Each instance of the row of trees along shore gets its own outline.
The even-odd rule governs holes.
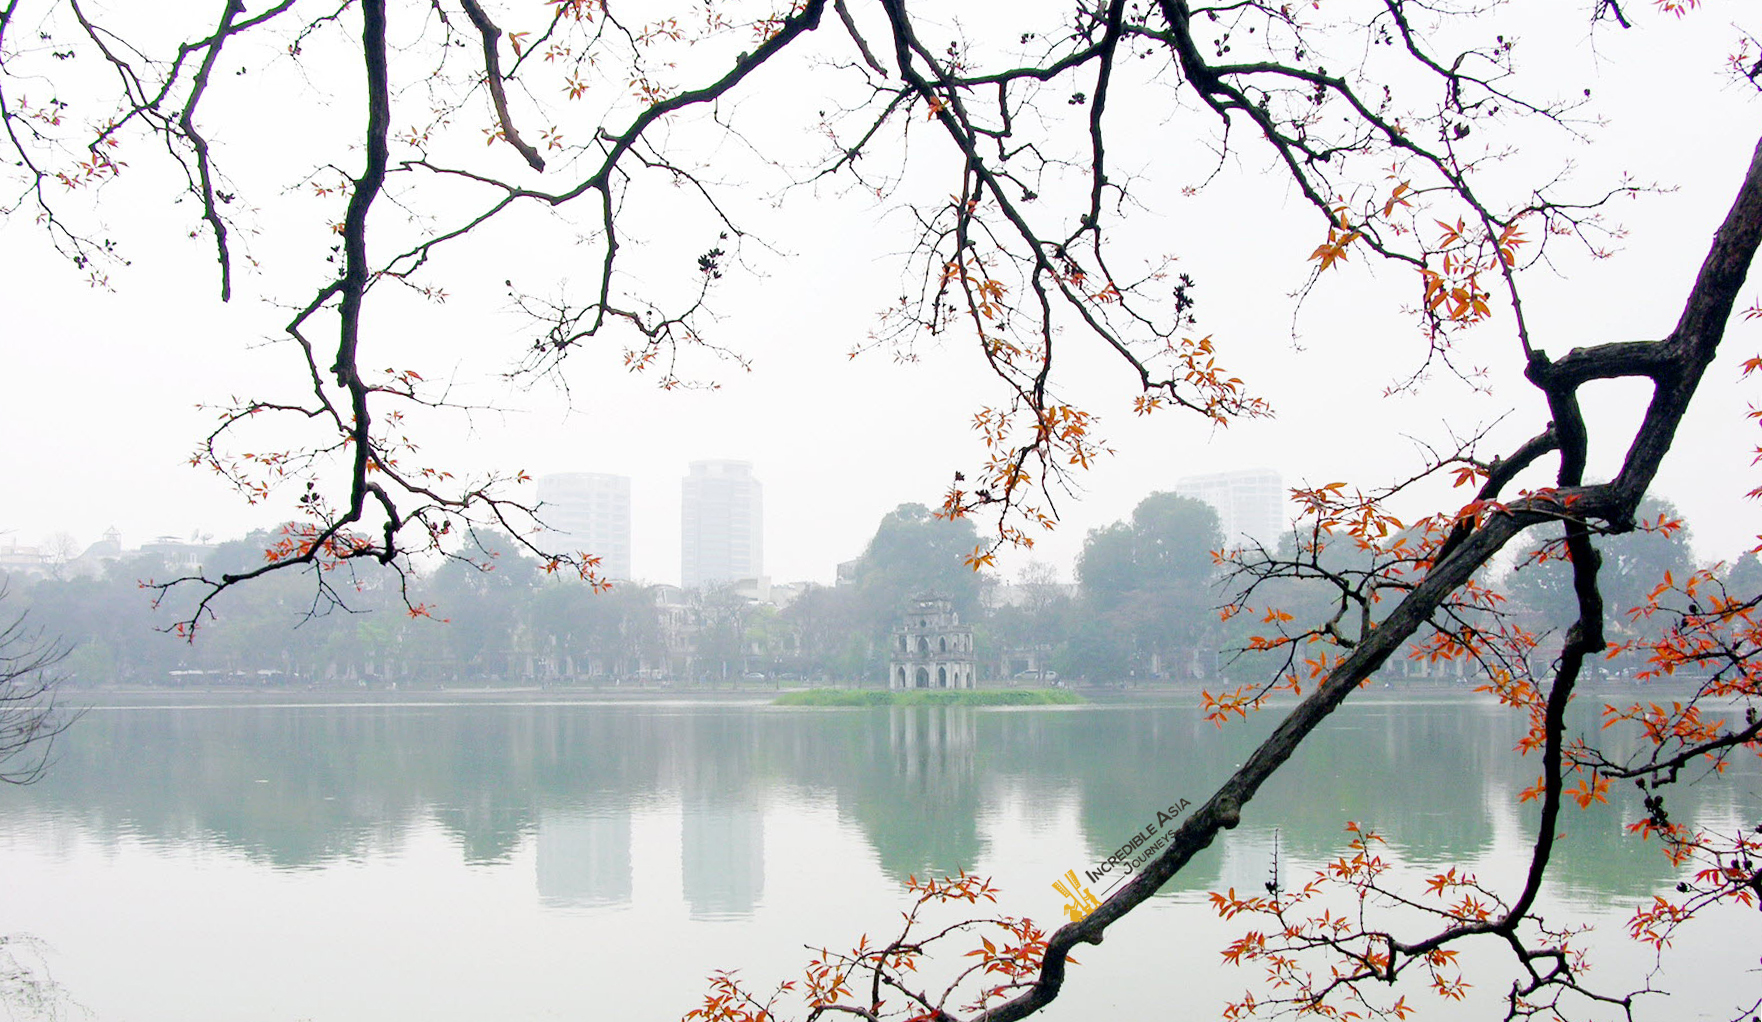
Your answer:
[[[1089,533],[1068,585],[1050,565],[1034,561],[1008,586],[962,562],[977,540],[971,521],[939,519],[921,504],[903,504],[884,517],[844,586],[809,585],[783,607],[761,604],[726,585],[697,591],[625,581],[601,592],[568,574],[548,573],[505,535],[485,534],[474,558],[448,560],[429,572],[402,580],[391,572],[360,571],[340,608],[323,601],[311,576],[280,574],[216,607],[199,643],[189,643],[166,627],[187,607],[153,607],[141,584],[166,572],[151,554],[111,562],[105,578],[39,579],[20,588],[35,625],[73,645],[64,669],[78,685],[143,684],[166,686],[384,684],[728,685],[755,673],[774,683],[886,684],[889,633],[914,596],[930,591],[946,596],[975,631],[982,680],[989,683],[1145,684],[1253,677],[1268,670],[1271,653],[1245,649],[1264,621],[1224,615],[1229,567],[1216,513],[1202,502],[1167,492],[1144,498],[1130,518]],[[1685,528],[1634,532],[1611,542],[1609,596],[1618,636],[1642,635],[1652,619],[1627,614],[1645,603],[1649,578],[1686,577],[1696,569]],[[1572,617],[1570,571],[1536,546],[1502,580],[1512,616],[1541,632],[1563,630]],[[1312,580],[1289,579],[1272,598],[1294,616],[1327,617],[1328,589]],[[1438,666],[1416,645],[1382,672],[1385,679],[1463,678],[1461,661]],[[220,545],[205,569],[228,573],[260,560],[274,535],[261,533]],[[1369,572],[1371,559],[1348,536],[1326,541],[1318,566],[1337,573]],[[1762,592],[1756,555],[1747,553],[1719,569],[1732,592]],[[1630,677],[1643,664],[1631,653],[1608,662],[1605,672]],[[1677,520],[1669,504],[1653,500],[1643,510],[1651,519]],[[1300,540],[1293,533],[1280,543],[1286,557]],[[429,612],[410,615],[406,598]]]
[[[1033,5],[892,0],[742,0],[626,5],[593,0],[457,0],[99,5],[71,0],[0,0],[0,214],[27,261],[57,257],[97,288],[201,244],[219,301],[248,294],[225,329],[284,361],[226,385],[190,460],[304,526],[272,555],[161,583],[180,624],[243,658],[254,643],[205,613],[235,600],[311,608],[314,592],[283,580],[318,565],[339,581],[366,562],[409,572],[464,533],[532,522],[512,465],[473,466],[435,423],[487,411],[451,359],[511,331],[509,375],[568,382],[563,365],[645,373],[667,391],[701,380],[704,366],[748,366],[729,320],[744,308],[762,335],[812,291],[811,337],[953,366],[957,345],[977,376],[971,414],[916,442],[922,452],[957,449],[942,432],[974,437],[939,510],[985,524],[964,560],[980,569],[1048,523],[1110,444],[1095,413],[1157,415],[1164,461],[1196,432],[1250,422],[1269,447],[1353,453],[1355,480],[1299,490],[1300,542],[1226,559],[1224,589],[1267,671],[1202,691],[1203,712],[1221,723],[1260,710],[1274,692],[1300,695],[1215,790],[1196,797],[1141,869],[1050,932],[989,908],[995,893],[979,877],[912,878],[905,923],[844,953],[822,950],[782,986],[721,972],[690,1019],[1022,1019],[1085,987],[1065,980],[1077,944],[1088,962],[1155,928],[1112,929],[1233,830],[1339,707],[1419,645],[1430,663],[1472,663],[1527,731],[1513,752],[1539,777],[1509,807],[1527,835],[1525,868],[1486,873],[1414,852],[1430,877],[1395,868],[1356,822],[1334,867],[1306,886],[1213,894],[1234,932],[1224,957],[1268,973],[1221,1015],[1405,1019],[1430,998],[1516,1018],[1628,1018],[1672,973],[1585,969],[1581,928],[1544,896],[1559,841],[1615,783],[1646,785],[1646,815],[1630,824],[1681,872],[1631,915],[1629,934],[1662,956],[1681,925],[1762,898],[1758,823],[1673,816],[1676,783],[1730,783],[1725,761],[1762,750],[1762,600],[1709,569],[1636,580],[1646,635],[1618,603],[1620,537],[1673,523],[1641,516],[1647,491],[1686,460],[1740,500],[1754,443],[1738,391],[1757,368],[1747,275],[1762,240],[1762,146],[1752,146],[1762,49],[1752,5],[1724,0],[1586,0],[1498,5],[1477,0],[1101,0]],[[1138,542],[1153,514],[1097,541],[1072,608],[1098,622],[1198,642],[1190,592],[1109,576],[1104,564],[1186,565],[1183,553]],[[535,577],[518,569],[415,581],[453,602],[466,659],[510,635]],[[1615,646],[1688,683],[1680,699],[1612,699],[1603,729],[1569,725],[1568,706]],[[815,429],[840,430],[833,483],[876,470],[882,422],[843,414],[871,381],[824,368],[793,390],[833,396]],[[199,349],[169,303],[77,351],[81,375],[116,343],[152,349],[161,367]],[[1541,629],[1512,616],[1488,572],[1556,530],[1543,555],[1571,576],[1535,593]],[[396,613],[350,616],[318,593],[317,629],[403,628]],[[833,236],[812,260],[790,261],[792,219]],[[1756,1013],[1753,974],[1703,981],[1732,990],[1732,1019]],[[848,303],[885,310],[868,324],[828,329],[817,320]],[[1182,970],[1215,967],[1157,953],[1157,981],[1179,998]],[[903,385],[877,404],[894,412],[930,405]],[[159,281],[176,303],[203,301],[176,272]],[[509,316],[460,331],[454,317],[494,306]],[[69,450],[58,461],[91,477],[90,451]],[[50,349],[74,316],[41,317]],[[595,567],[535,549],[546,569]],[[937,909],[968,914],[964,925],[919,922]],[[834,293],[832,281],[876,280],[876,291]],[[612,445],[645,427],[595,425]],[[1676,206],[1654,193],[1687,180]]]

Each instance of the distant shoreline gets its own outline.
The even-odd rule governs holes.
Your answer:
[[[773,705],[786,706],[838,708],[857,708],[903,706],[1063,706],[1086,704],[1088,700],[1065,689],[1010,689],[1006,688],[948,689],[842,689],[815,688],[780,694]]]
[[[110,709],[143,708],[473,705],[774,705],[787,696],[783,704],[807,705],[803,693],[829,691],[827,687],[754,683],[731,687],[630,685],[593,687],[519,685],[415,685],[398,687],[219,687],[99,686],[62,688],[56,700],[70,708]],[[1090,706],[1177,702],[1198,704],[1201,690],[1232,686],[1218,679],[1204,681],[1131,686],[1077,685],[1065,690]],[[1386,686],[1373,684],[1352,698],[1360,703],[1394,700],[1473,697],[1491,701],[1493,696],[1475,693],[1473,684],[1412,680]],[[1673,679],[1661,683],[1611,679],[1580,683],[1578,692],[1603,697],[1663,697],[1694,692],[1693,681]],[[1010,686],[982,686],[971,691],[978,701],[969,705],[1008,705],[1017,699],[1007,694],[1030,691]],[[849,685],[831,691],[848,694],[852,702],[893,703],[885,688]],[[1297,701],[1288,693],[1278,693],[1269,702],[1280,706]]]
[[[144,686],[72,688],[60,692],[59,701],[68,705],[96,709],[150,707],[246,706],[279,707],[340,705],[363,706],[591,704],[728,703],[766,704],[776,697],[778,689],[753,687],[709,691],[607,686],[599,689],[527,686],[421,686],[396,688],[296,687],[247,688],[220,687],[179,689]]]

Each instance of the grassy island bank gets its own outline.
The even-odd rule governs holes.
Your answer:
[[[1041,689],[955,690],[859,690],[814,689],[783,694],[773,701],[776,706],[855,707],[920,705],[1017,706],[1081,704],[1087,700],[1069,691]]]

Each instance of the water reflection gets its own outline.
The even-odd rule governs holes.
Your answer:
[[[1233,769],[1272,719],[1218,730],[1185,706],[1003,712],[955,708],[895,708],[878,711],[784,711],[756,705],[688,706],[479,705],[94,710],[69,737],[47,780],[0,803],[0,827],[19,827],[24,815],[48,813],[111,845],[131,834],[167,846],[212,843],[278,869],[315,868],[396,848],[419,825],[432,821],[454,840],[467,864],[507,863],[529,843],[536,845],[539,895],[550,905],[622,905],[632,898],[631,810],[662,801],[680,806],[678,886],[696,919],[749,915],[766,892],[766,818],[782,788],[827,800],[870,846],[886,875],[965,868],[994,853],[979,829],[985,812],[1007,800],[1029,815],[1073,803],[1088,859],[1101,860],[1164,805],[1203,798]],[[1510,754],[1521,723],[1508,711],[1470,699],[1370,701],[1351,707],[1260,794],[1226,849],[1214,848],[1176,881],[1180,890],[1206,889],[1269,858],[1272,827],[1287,857],[1317,861],[1337,852],[1347,819],[1375,827],[1403,854],[1423,861],[1471,862],[1488,854],[1498,834],[1522,835],[1530,824],[1514,794],[1532,782],[1535,765]],[[1570,889],[1623,896],[1647,892],[1670,875],[1662,858],[1624,837],[1623,824],[1639,815],[1637,792],[1617,789],[1613,806],[1571,816],[1557,876]],[[1755,816],[1754,784],[1681,787],[1668,795],[1676,819]]]
[[[536,880],[538,893],[547,907],[628,905],[632,897],[631,818],[628,810],[615,808],[598,813],[578,813],[564,810],[544,813],[536,830]]]
[[[693,920],[737,918],[751,914],[764,890],[764,818],[756,806],[701,801],[686,803],[682,817],[682,887]]]
[[[430,1021],[555,1018],[560,1007],[646,1018],[680,1017],[709,968],[741,967],[754,977],[787,977],[799,966],[803,940],[840,940],[895,916],[904,876],[973,867],[1000,878],[1013,911],[1058,920],[1051,879],[1094,865],[1169,804],[1205,798],[1275,721],[1271,716],[1217,730],[1188,705],[993,711],[960,708],[815,711],[729,705],[436,705],[99,709],[84,717],[40,786],[0,793],[0,919],[49,937],[69,955],[63,971],[105,1020],[236,1020],[242,1003],[276,1003],[251,1018],[362,1022],[417,1013],[409,991],[445,976],[495,977],[477,1001],[442,983],[418,1011]],[[1391,699],[1365,693],[1260,793],[1238,829],[1209,849],[1084,970],[1088,993],[1048,1019],[1081,1018],[1098,1004],[1111,1017],[1163,1017],[1169,961],[1211,962],[1230,937],[1197,892],[1264,882],[1276,847],[1289,884],[1340,852],[1345,821],[1356,820],[1387,836],[1391,858],[1419,871],[1453,863],[1509,889],[1533,825],[1534,805],[1517,802],[1537,767],[1510,754],[1523,721],[1474,698]],[[1627,839],[1622,826],[1641,812],[1631,787],[1591,813],[1568,812],[1548,900],[1617,933],[1630,907],[1675,879],[1656,849]],[[1735,824],[1760,818],[1755,760],[1734,764],[1726,783],[1670,791],[1674,819]],[[1239,991],[1247,976],[1214,977],[1209,965],[1181,974],[1182,996],[1206,1008]],[[183,982],[186,962],[201,961],[232,986]]]

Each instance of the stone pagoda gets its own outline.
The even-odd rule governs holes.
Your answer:
[[[961,624],[950,600],[933,593],[916,596],[892,634],[889,680],[891,689],[925,689],[929,688],[970,689],[976,687],[976,666],[972,626]]]

